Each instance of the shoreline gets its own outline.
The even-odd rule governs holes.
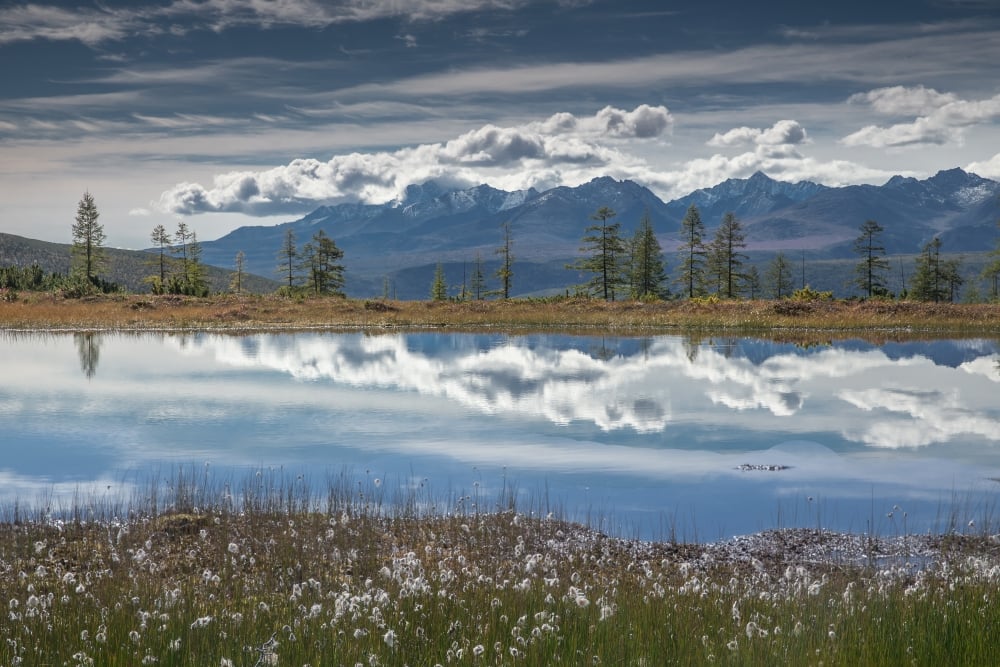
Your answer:
[[[415,330],[547,332],[611,333],[625,335],[660,334],[757,336],[781,340],[819,341],[832,338],[863,338],[867,340],[908,340],[932,337],[1000,337],[1000,304],[944,304],[882,301],[723,301],[607,302],[591,299],[567,298],[452,302],[339,299],[301,299],[272,296],[220,296],[204,298],[140,295],[111,295],[68,300],[45,294],[27,294],[14,301],[0,302],[0,331],[103,332],[167,332],[272,333],[302,331],[382,331]]]

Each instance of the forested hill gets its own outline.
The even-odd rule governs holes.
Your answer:
[[[13,266],[26,267],[36,263],[44,272],[68,273],[70,268],[71,245],[41,241],[0,232],[0,267]],[[144,282],[147,277],[155,274],[158,270],[157,266],[158,256],[150,252],[107,248],[107,271],[101,273],[101,277],[134,292],[149,292],[149,285]],[[210,266],[206,267],[206,277],[213,292],[228,290],[232,269]],[[244,277],[244,290],[251,292],[271,292],[279,285],[275,281],[247,273]]]

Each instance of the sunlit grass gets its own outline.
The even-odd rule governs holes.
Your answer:
[[[301,328],[345,329],[350,328],[440,327],[509,330],[573,328],[616,332],[721,330],[731,333],[749,334],[772,332],[788,336],[814,335],[819,332],[888,337],[899,337],[945,333],[966,335],[993,334],[1000,331],[1000,304],[938,304],[880,301],[858,302],[830,301],[726,301],[606,302],[594,299],[566,298],[452,302],[285,298],[276,296],[221,296],[204,299],[186,297],[138,295],[97,297],[74,300],[43,294],[26,294],[11,302],[0,302],[0,327],[8,329],[56,328],[145,330],[152,329],[178,329],[271,330]]]
[[[798,549],[755,551],[739,545],[697,545],[616,539],[544,514],[542,508],[516,507],[510,488],[491,500],[456,493],[439,500],[418,482],[392,488],[370,475],[332,477],[323,484],[262,469],[238,481],[218,482],[183,468],[124,503],[80,499],[57,515],[44,508],[5,508],[0,525],[0,599],[5,606],[0,661],[3,665],[518,665],[816,664],[833,665],[939,664],[992,665],[1000,658],[997,542],[984,531],[924,540],[938,549],[915,566],[901,559],[885,565],[808,558]],[[771,540],[824,541],[836,537],[819,531],[776,533]]]

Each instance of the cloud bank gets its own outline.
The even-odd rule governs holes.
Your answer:
[[[641,105],[630,111],[607,106],[588,118],[560,112],[544,120],[513,127],[502,127],[490,124],[474,129],[446,142],[407,147],[394,151],[337,155],[326,162],[311,158],[297,159],[285,165],[262,171],[230,172],[216,176],[210,189],[196,183],[181,183],[163,193],[156,207],[165,212],[187,215],[210,212],[239,212],[256,215],[306,211],[320,204],[347,201],[381,203],[401,197],[407,186],[437,179],[457,185],[474,185],[490,179],[499,169],[508,174],[507,187],[518,186],[509,179],[523,179],[525,186],[549,186],[562,178],[556,173],[561,169],[576,171],[584,168],[600,170],[631,162],[614,144],[635,140],[655,140],[670,132],[674,119],[666,107]]]
[[[238,213],[257,216],[306,213],[320,206],[347,202],[377,204],[403,200],[407,186],[434,180],[455,187],[469,187],[484,183],[509,191],[533,187],[543,190],[562,185],[575,186],[600,176],[634,180],[654,190],[660,197],[671,198],[732,178],[748,177],[758,170],[784,181],[816,180],[833,186],[888,178],[891,174],[843,160],[822,161],[799,152],[811,142],[805,127],[795,120],[785,119],[764,128],[740,127],[716,134],[706,144],[721,149],[742,151],[732,155],[721,153],[657,168],[640,155],[652,146],[660,155],[669,155],[668,137],[672,136],[675,118],[666,107],[642,104],[629,111],[608,106],[587,117],[561,112],[542,120],[515,126],[484,125],[446,141],[405,147],[392,151],[340,154],[327,159],[303,158],[263,171],[231,171],[215,176],[210,186],[184,181],[163,192],[152,208],[169,214]]]

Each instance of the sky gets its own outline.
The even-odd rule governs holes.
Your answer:
[[[158,223],[171,231],[183,219],[205,242],[243,225],[270,225],[297,219],[320,206],[348,202],[381,203],[401,200],[407,186],[433,180],[456,188],[486,183],[505,190],[577,185],[599,176],[635,180],[667,201],[730,178],[746,178],[759,170],[780,181],[808,180],[833,186],[884,182],[896,173],[923,178],[956,166],[1000,181],[1000,0],[925,0],[749,3],[744,0],[347,0],[146,0],[54,3],[41,0],[30,4],[0,2],[0,232],[68,244],[78,201],[86,191],[94,195],[109,247],[144,248]]]

